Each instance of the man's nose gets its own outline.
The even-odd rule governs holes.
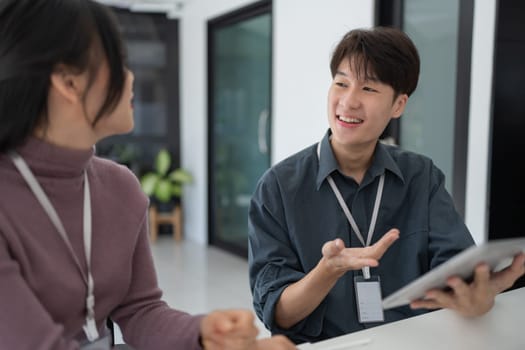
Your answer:
[[[339,104],[343,107],[349,109],[356,109],[360,107],[361,101],[359,94],[359,93],[355,88],[351,87],[344,92],[339,101]]]

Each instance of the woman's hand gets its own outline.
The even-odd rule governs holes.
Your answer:
[[[201,340],[204,350],[291,350],[296,348],[288,339],[282,336],[277,336],[270,338],[260,339],[256,339],[259,332],[254,323],[254,314],[247,310],[219,310],[210,313],[201,320]]]

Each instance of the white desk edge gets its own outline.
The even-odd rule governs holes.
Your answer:
[[[482,350],[525,350],[525,287],[500,294],[496,298],[495,304],[491,311],[481,317],[467,319],[450,310],[441,310],[345,335],[313,344],[301,344],[298,348],[302,350],[386,350],[395,350],[400,349],[407,350],[418,349],[432,350],[436,349],[459,350],[467,350],[471,349]]]

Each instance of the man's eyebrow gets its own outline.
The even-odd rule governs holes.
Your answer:
[[[347,77],[349,76],[345,73],[345,72],[337,70],[335,75],[341,75]]]

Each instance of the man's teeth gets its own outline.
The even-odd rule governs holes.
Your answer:
[[[362,119],[356,118],[349,118],[342,116],[338,116],[338,120],[339,119],[347,123],[362,123],[363,121]]]

